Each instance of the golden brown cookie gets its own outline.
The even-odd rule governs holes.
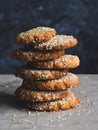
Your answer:
[[[19,77],[23,79],[30,80],[49,80],[61,78],[61,77],[66,75],[67,74],[67,70],[36,70],[29,68],[26,66],[23,66],[19,67],[16,71],[15,76]]]
[[[79,67],[80,61],[78,57],[79,56],[73,55],[65,55],[63,56],[62,56],[53,60],[46,61],[42,61],[33,63],[32,62],[28,62],[28,66],[31,66],[37,69],[67,69],[76,68],[78,65]]]
[[[17,88],[17,89],[15,93],[17,97],[21,100],[31,102],[41,102],[50,101],[54,101],[59,100],[63,98],[67,95],[67,90],[63,91],[53,91],[55,92],[47,91],[36,91],[28,90],[22,87],[21,87]]]
[[[47,41],[52,38],[52,37],[56,35],[56,30],[54,28],[44,27],[37,27],[35,28],[34,28],[28,31],[20,33],[21,34],[18,34],[17,38],[16,38],[18,43],[23,44],[32,44],[41,43]]]
[[[47,52],[39,51],[30,51],[26,50],[23,48],[19,49],[18,49],[12,53],[12,58],[16,59],[17,60],[32,61],[41,61],[54,59],[64,55],[64,50],[54,51],[45,51]]]
[[[73,92],[67,92],[67,93],[66,97],[60,100],[56,101],[46,102],[38,103],[34,102],[36,103],[27,103],[27,107],[31,110],[44,111],[53,111],[66,110],[71,109],[77,107],[77,105],[78,105],[80,101],[79,100]]]
[[[77,75],[71,73],[67,73],[67,75],[62,77],[63,78],[53,80],[43,81],[37,81],[27,80],[23,80],[22,86],[25,88],[35,90],[63,90],[67,88],[74,87],[78,86],[80,82],[80,81],[78,77],[79,76],[75,76]]]
[[[26,46],[27,48],[37,50],[44,50],[42,51],[51,50],[59,50],[69,48],[75,46],[77,43],[77,38],[76,40],[73,36],[61,35],[57,35],[55,36],[48,41],[41,44],[30,45]]]

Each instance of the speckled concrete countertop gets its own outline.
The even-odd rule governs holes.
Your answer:
[[[79,106],[75,109],[65,111],[55,112],[33,112],[27,111],[24,107],[17,99],[14,94],[15,89],[21,84],[21,80],[12,75],[0,75],[0,130],[98,130],[98,75],[79,75],[81,81],[81,85],[78,87],[71,90],[74,91],[81,100],[80,106]]]

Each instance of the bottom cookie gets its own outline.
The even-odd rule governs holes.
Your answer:
[[[71,92],[67,92],[67,96],[61,100],[49,102],[37,103],[38,102],[32,103],[27,103],[27,107],[31,110],[44,111],[53,111],[66,110],[74,108],[79,104],[79,100],[74,93],[70,91]]]

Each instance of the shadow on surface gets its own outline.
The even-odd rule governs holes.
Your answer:
[[[23,109],[25,107],[25,103],[19,100],[15,97],[16,96],[5,92],[0,92],[0,108],[3,107],[7,107],[5,108],[12,107],[16,109]]]

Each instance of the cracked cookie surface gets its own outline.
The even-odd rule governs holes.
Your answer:
[[[27,80],[23,80],[22,86],[25,88],[33,90],[63,90],[67,88],[75,87],[79,85],[80,81],[77,75],[71,73],[67,73],[67,75],[62,77],[62,78],[57,79],[53,80],[43,81],[37,81]]]
[[[27,107],[31,110],[44,111],[53,111],[66,110],[71,109],[77,107],[77,105],[78,105],[80,101],[79,100],[73,92],[67,92],[67,94],[65,98],[61,99],[62,100],[48,102],[38,103],[34,102],[36,103],[27,103]]]
[[[41,61],[54,59],[64,55],[64,50],[54,51],[45,51],[47,52],[39,51],[29,51],[24,48],[19,48],[21,49],[18,49],[12,53],[12,58],[17,60],[30,61]]]
[[[66,75],[67,74],[67,70],[38,70],[32,69],[26,66],[27,67],[24,66],[20,66],[22,67],[18,67],[18,69],[16,71],[15,76],[19,77],[25,80],[25,79],[28,80],[49,80],[61,78],[61,77]]]
[[[37,62],[31,63],[33,62],[28,62],[27,65],[33,67],[37,69],[69,69],[78,67],[80,63],[80,61],[78,57],[79,56],[73,55],[69,55],[65,54],[64,56],[60,56],[60,57],[53,60],[43,61]]]
[[[56,30],[54,28],[44,27],[38,27],[31,29],[25,32],[23,32],[19,34],[18,34],[16,39],[18,43],[23,44],[34,44],[41,43],[47,41],[52,38],[52,37],[56,35]]]
[[[27,45],[26,48],[30,49],[39,50],[44,50],[42,51],[51,50],[58,50],[70,48],[75,46],[76,44],[77,46],[77,39],[72,36],[62,35],[57,35],[55,36],[48,41],[47,42],[43,42],[42,44],[31,45]]]
[[[21,100],[31,102],[39,102],[54,101],[59,100],[65,97],[66,97],[67,93],[66,89],[65,91],[51,91],[53,92],[49,91],[34,91],[26,89],[22,87],[20,87],[16,89],[15,93],[17,97]]]

